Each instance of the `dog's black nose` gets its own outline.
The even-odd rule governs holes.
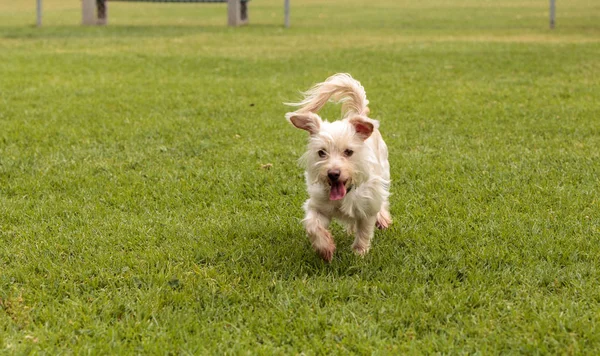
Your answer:
[[[336,182],[339,178],[341,173],[339,169],[328,170],[328,177],[332,182]]]

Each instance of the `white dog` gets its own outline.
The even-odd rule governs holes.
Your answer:
[[[356,234],[352,247],[355,253],[362,256],[369,250],[375,226],[385,230],[391,223],[388,200],[389,194],[390,177],[387,147],[378,129],[379,122],[367,117],[369,110],[365,91],[361,84],[348,74],[336,74],[304,93],[305,97],[303,101],[289,105],[301,107],[296,111],[285,114],[286,118],[297,128],[305,130],[310,134],[307,152],[301,158],[302,164],[306,170],[305,175],[309,199],[304,203],[305,216],[303,223],[314,249],[325,261],[330,262],[335,250],[335,245],[328,227],[333,217],[339,220],[347,227],[347,232]],[[342,104],[342,119],[331,123],[323,120],[316,114],[329,100]]]

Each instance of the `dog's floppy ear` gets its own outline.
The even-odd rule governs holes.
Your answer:
[[[358,136],[365,140],[369,138],[376,127],[377,121],[368,118],[363,116],[355,116],[349,119],[349,123],[354,127]]]
[[[286,114],[286,119],[296,127],[308,131],[312,135],[313,135],[319,132],[322,120],[318,115],[310,112],[304,113],[291,112]]]

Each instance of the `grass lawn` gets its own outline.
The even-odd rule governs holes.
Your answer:
[[[35,1],[0,1],[0,353],[95,354],[293,354],[506,353],[599,354],[600,341],[600,2],[588,0],[557,1],[557,29],[549,31],[547,1],[519,0],[490,1],[478,0],[306,0],[292,1],[292,27],[284,30],[282,0],[252,0],[249,27],[227,28],[225,4],[170,4],[110,3],[108,28],[81,28],[79,1],[45,0],[44,27],[35,29]],[[351,253],[352,239],[336,224],[333,229],[338,248],[331,265],[323,262],[313,253],[300,223],[306,195],[302,171],[296,163],[304,149],[306,134],[285,122],[283,102],[299,99],[298,92],[336,72],[348,72],[363,83],[390,150],[393,227],[376,233],[371,252],[362,260]],[[336,120],[339,108],[330,105],[323,115]]]

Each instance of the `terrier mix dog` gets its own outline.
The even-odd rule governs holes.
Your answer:
[[[368,117],[369,111],[365,90],[360,83],[347,74],[335,74],[304,93],[305,98],[300,102],[286,105],[301,107],[296,111],[285,114],[288,121],[296,127],[310,133],[307,151],[300,160],[302,166],[306,169],[305,174],[309,198],[303,206],[306,214],[303,223],[314,249],[325,261],[330,262],[336,247],[328,227],[333,218],[338,219],[355,238],[352,248],[357,255],[363,256],[369,250],[375,227],[385,230],[391,223],[388,200],[389,194],[390,177],[387,147],[378,129],[379,122]],[[342,104],[342,119],[331,123],[323,120],[316,114],[329,100]]]

